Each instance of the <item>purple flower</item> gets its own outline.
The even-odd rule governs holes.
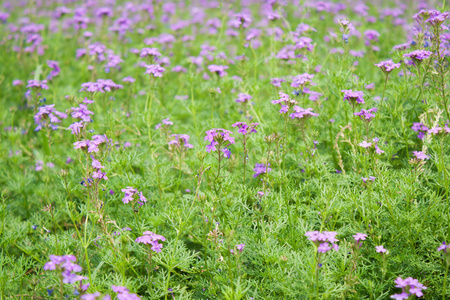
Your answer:
[[[432,54],[432,52],[423,50],[415,50],[415,51],[403,55],[404,57],[408,57],[412,59],[414,63],[419,64],[424,60],[429,58]]]
[[[239,128],[238,133],[243,134],[241,135],[246,135],[250,133],[257,133],[256,129],[255,128],[260,124],[258,123],[251,123],[251,124],[250,128],[245,122],[238,122],[233,124],[232,123],[232,127],[237,127]]]
[[[48,60],[47,63],[48,67],[52,69],[52,70],[48,76],[49,81],[50,80],[58,75],[59,75],[60,71],[61,70],[59,66],[59,62],[55,61]]]
[[[354,235],[353,236],[356,242],[359,242],[366,239],[367,235],[368,234],[359,233],[357,233]]]
[[[385,253],[388,251],[381,245],[379,246],[374,247],[376,248],[376,252],[379,253]]]
[[[161,252],[162,247],[163,245],[158,243],[159,241],[163,241],[162,242],[166,240],[165,237],[156,234],[150,231],[144,231],[143,236],[139,237],[135,240],[135,242],[144,244],[151,245],[151,250],[157,253]]]
[[[340,91],[344,93],[344,101],[346,100],[353,105],[354,105],[357,103],[361,104],[365,103],[363,97],[364,93],[361,91],[344,90]]]
[[[207,153],[208,152],[215,151],[217,150],[215,146],[221,144],[228,142],[228,145],[233,144],[235,143],[235,139],[231,136],[232,132],[224,129],[215,128],[210,130],[206,131],[206,135],[204,139],[205,141],[209,141],[211,143],[210,144],[206,146]]]
[[[227,148],[222,148],[221,151],[225,154],[223,155],[227,158],[230,158],[231,154],[231,151]]]
[[[208,68],[209,71],[213,73],[216,73],[219,77],[223,77],[227,75],[227,72],[225,70],[229,68],[228,66],[224,65],[209,65]]]
[[[274,86],[279,87],[281,87],[281,84],[282,82],[286,82],[286,80],[281,78],[272,78],[270,83]]]
[[[147,202],[147,200],[143,195],[143,193],[139,191],[135,188],[131,187],[128,187],[124,189],[121,189],[122,192],[126,194],[124,196],[122,199],[123,203],[126,204],[133,201],[136,197],[134,196],[137,195],[139,196],[139,200],[142,204],[143,203]]]
[[[423,295],[422,289],[423,290],[428,289],[416,279],[409,277],[403,280],[400,276],[394,282],[396,283],[395,287],[403,289],[401,294],[395,294],[390,297],[393,299],[409,299],[413,294],[417,297],[422,297]]]
[[[447,254],[447,249],[449,249],[450,247],[450,245],[447,245],[446,242],[443,242],[437,249],[438,253],[440,251],[444,251],[445,254]]]
[[[146,65],[146,70],[145,74],[150,74],[154,76],[152,77],[163,77],[163,72],[164,74],[165,69],[159,65],[153,64],[151,65]]]
[[[49,89],[49,87],[47,85],[47,80],[41,80],[43,81],[35,80],[28,80],[27,88],[38,89]]]
[[[318,252],[321,253],[325,253],[332,249],[329,244],[328,242],[324,242],[326,243],[321,243],[318,248]]]
[[[34,118],[36,126],[36,127],[35,131],[39,131],[44,125],[45,127],[44,121],[48,121],[46,123],[55,130],[57,128],[56,123],[60,123],[62,121],[58,118],[65,119],[67,118],[67,114],[60,112],[56,111],[55,107],[54,109],[55,104],[50,104],[52,105],[46,105],[39,107],[38,111],[35,115]]]
[[[396,68],[400,68],[401,64],[399,63],[395,63],[391,60],[386,60],[388,61],[383,61],[377,64],[374,65],[378,67],[383,71],[383,72],[388,74],[393,70]]]
[[[143,48],[140,52],[140,56],[141,58],[150,57],[153,59],[161,56],[161,54],[157,48]]]
[[[260,164],[256,163],[255,166],[254,170],[252,170],[256,173],[252,176],[255,178],[256,178],[261,175],[263,175],[271,171],[272,169],[270,167],[270,163],[266,165],[264,164]]]
[[[377,112],[377,108],[372,108],[368,110],[363,109],[359,112],[354,113],[354,115],[359,116],[361,120],[368,122],[370,122],[372,118],[376,117],[375,116],[374,112],[375,113]]]
[[[364,141],[358,144],[358,145],[364,148],[367,148],[371,146],[373,144],[366,141]]]
[[[313,112],[311,108],[304,109],[298,106],[294,106],[294,108],[293,108],[295,112],[289,115],[293,119],[304,119],[306,120],[313,116],[319,116],[319,114]]]
[[[239,94],[238,95],[238,99],[237,97],[236,102],[241,103],[246,103],[253,98],[253,97],[247,94],[241,93]]]
[[[413,155],[418,159],[420,160],[424,160],[429,159],[429,156],[428,156],[424,153],[421,151],[413,151]]]
[[[244,250],[245,246],[245,244],[240,244],[236,245],[237,250],[240,252],[242,252]]]
[[[291,85],[291,87],[297,88],[299,87],[303,87],[303,88],[308,85],[313,84],[311,80],[315,77],[313,76],[315,75],[311,74],[303,73],[305,74],[298,75],[293,78]]]
[[[168,145],[174,145],[181,146],[180,142],[183,142],[183,145],[184,149],[192,149],[193,147],[193,145],[189,143],[190,136],[185,134],[174,134],[170,136],[175,138],[174,139],[174,140],[169,141]]]
[[[80,122],[75,122],[69,126],[66,130],[71,130],[72,132],[70,133],[77,135],[78,135],[83,127],[84,127],[84,123],[82,121]]]

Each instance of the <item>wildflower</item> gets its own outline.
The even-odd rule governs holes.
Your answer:
[[[163,245],[158,243],[160,241],[162,242],[166,240],[166,238],[160,235],[158,235],[150,231],[145,231],[142,236],[138,237],[135,241],[135,242],[144,244],[151,245],[151,250],[157,253],[161,252]]]
[[[374,65],[378,67],[384,72],[387,75],[396,68],[400,68],[401,64],[399,63],[395,63],[391,60],[386,60],[388,61],[383,61],[377,64]]]
[[[35,80],[28,80],[27,88],[38,89],[49,89],[49,87],[47,85],[47,80],[41,80],[43,81]]]
[[[403,55],[404,57],[408,57],[412,59],[415,64],[420,65],[420,63],[424,60],[429,58],[432,54],[432,52],[423,50],[415,50],[415,51]]]
[[[426,23],[428,23],[432,26],[436,27],[440,27],[445,20],[449,18],[450,14],[449,12],[443,12],[445,13],[441,13],[426,20]]]
[[[294,119],[302,119],[306,120],[313,116],[319,116],[319,114],[313,112],[311,108],[304,109],[298,106],[296,106],[293,108],[295,112],[290,115],[291,118]]]
[[[365,141],[362,142],[358,144],[358,145],[364,148],[367,148],[371,146],[372,144],[372,143]]]
[[[168,145],[175,145],[179,147],[181,147],[180,141],[181,142],[183,142],[183,145],[184,149],[192,149],[193,147],[193,145],[189,143],[190,136],[185,134],[174,134],[170,136],[175,138],[174,139],[174,140],[169,141]]]
[[[139,201],[143,203],[147,202],[147,200],[143,195],[143,193],[139,191],[135,188],[131,187],[128,187],[124,189],[121,189],[122,192],[125,193],[124,198],[123,196],[122,200],[124,204],[129,204],[127,203],[131,202],[136,199],[136,196],[139,196]]]
[[[358,103],[359,104],[363,104],[365,103],[363,97],[364,93],[361,91],[344,90],[340,91],[344,93],[344,101],[346,100],[353,106]]]
[[[260,164],[256,163],[255,166],[254,170],[252,170],[256,173],[252,176],[255,178],[256,178],[261,175],[263,175],[271,171],[272,169],[270,167],[270,163],[267,164],[267,166],[264,164]]]
[[[305,236],[307,236],[309,240],[315,243],[318,248],[318,252],[321,253],[325,253],[333,249],[337,252],[339,250],[339,246],[335,243],[339,241],[340,240],[336,239],[337,232],[330,232],[326,231],[322,232],[316,231],[309,231],[305,233]]]
[[[429,156],[428,156],[424,153],[421,151],[413,151],[413,155],[418,159],[420,160],[424,160],[429,159]]]
[[[223,77],[227,75],[227,73],[228,72],[224,71],[230,67],[223,65],[209,65],[208,68],[209,71],[213,73],[216,73],[219,77]]]
[[[141,58],[150,57],[153,59],[161,56],[161,54],[157,48],[143,48],[140,52],[140,56]]]
[[[153,65],[146,65],[146,70],[145,74],[150,74],[154,76],[152,77],[163,77],[163,72],[164,74],[165,69],[159,65],[151,64]]]
[[[48,120],[47,124],[50,127],[54,130],[56,130],[58,126],[55,124],[62,122],[59,118],[63,119],[67,119],[67,114],[60,112],[56,111],[55,107],[54,109],[55,104],[50,104],[52,105],[46,105],[39,107],[38,111],[35,115],[34,118],[36,126],[36,127],[35,131],[39,131],[45,125],[43,121]]]
[[[236,245],[237,250],[240,252],[242,252],[244,250],[245,246],[245,244],[240,244]]]
[[[270,83],[274,86],[279,87],[281,87],[281,84],[282,82],[286,82],[286,80],[281,78],[272,78]]]
[[[419,133],[417,137],[420,139],[423,139],[425,135],[425,132],[428,132],[429,129],[424,124],[419,122],[415,122],[411,128],[413,130],[416,132],[420,132]]]
[[[395,294],[390,297],[393,299],[408,299],[411,297],[410,296],[414,295],[418,297],[422,297],[423,295],[422,289],[423,290],[428,289],[416,279],[409,277],[403,280],[400,276],[394,282],[396,283],[395,287],[403,289],[401,294]]]
[[[43,268],[45,270],[60,270],[63,278],[63,282],[72,284],[79,281],[83,280],[88,278],[74,274],[82,271],[82,269],[79,265],[75,264],[77,258],[73,255],[66,255],[62,256],[50,255],[50,261],[46,263]]]
[[[356,242],[358,242],[366,239],[367,238],[367,234],[359,233],[357,233],[354,235],[353,236]]]
[[[376,248],[376,252],[379,253],[385,253],[388,251],[382,246],[384,245],[382,245],[374,247]]]
[[[233,144],[235,143],[235,139],[231,136],[232,132],[224,129],[220,129],[216,128],[217,129],[213,129],[206,131],[206,135],[204,139],[210,142],[210,144],[206,146],[206,150],[207,152],[216,151],[216,145],[221,145],[227,142],[228,142],[228,145]]]
[[[241,135],[246,135],[250,133],[257,133],[256,129],[255,128],[260,124],[258,123],[251,123],[251,126],[249,126],[244,122],[237,122],[232,125],[232,127],[237,127],[239,128],[238,133],[243,134]]]
[[[237,97],[236,102],[241,103],[246,103],[253,98],[251,97],[253,96],[251,96],[247,94],[241,93],[238,95],[238,99]]]
[[[75,122],[69,126],[66,130],[71,130],[72,132],[70,133],[77,135],[78,135],[83,127],[84,127],[84,123],[82,121],[80,122]]]
[[[449,249],[450,247],[450,245],[447,245],[446,242],[443,242],[437,249],[438,253],[439,251],[443,251],[446,255],[447,253],[447,249]]]
[[[298,88],[298,87],[302,87],[304,88],[309,85],[314,85],[311,80],[313,79],[315,75],[311,74],[303,73],[305,74],[298,75],[293,78],[291,85],[291,87]]]
[[[361,120],[368,122],[370,122],[372,118],[376,117],[375,116],[374,112],[375,113],[377,112],[377,108],[372,108],[368,110],[363,109],[359,112],[354,113],[354,115],[359,116]]]

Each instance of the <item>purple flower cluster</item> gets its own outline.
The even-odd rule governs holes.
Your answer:
[[[115,83],[110,79],[98,79],[97,82],[89,82],[81,84],[82,88],[81,90],[80,88],[80,92],[85,91],[92,94],[92,95],[96,93],[104,93],[106,92],[115,91],[123,88],[123,85],[120,85]]]
[[[422,289],[423,290],[428,289],[416,279],[409,277],[405,279],[398,277],[394,282],[396,283],[395,287],[403,289],[401,290],[403,291],[399,294],[395,294],[391,296],[392,299],[401,300],[405,300],[410,299],[410,297],[414,295],[418,297],[422,297],[423,295]]]
[[[370,122],[372,118],[376,117],[375,116],[374,112],[375,113],[377,112],[377,108],[372,108],[367,110],[363,109],[359,112],[354,113],[354,115],[359,116],[361,120],[368,122]]]
[[[82,267],[76,264],[75,263],[77,258],[73,255],[66,255],[62,256],[50,255],[50,260],[44,265],[43,269],[47,271],[48,270],[61,270],[61,274],[63,278],[63,283],[73,284],[87,278],[76,274],[77,273],[82,271]]]
[[[213,64],[208,66],[208,70],[212,73],[216,73],[219,77],[223,77],[227,75],[227,72],[225,70],[229,68],[228,66],[224,65],[215,65]]]
[[[427,126],[420,122],[415,122],[411,128],[413,130],[416,132],[419,132],[417,136],[419,139],[423,139],[425,135],[428,131],[429,130]]]
[[[318,114],[313,112],[311,108],[304,109],[298,106],[296,106],[293,108],[295,112],[289,115],[293,119],[302,119],[306,120],[313,116],[316,117],[320,115]]]
[[[43,81],[35,80],[28,80],[27,88],[38,89],[49,89],[48,85],[47,84],[47,80],[41,80]]]
[[[385,73],[388,74],[396,68],[400,68],[401,64],[399,63],[395,63],[391,60],[386,60],[388,61],[383,61],[377,64],[374,65],[378,67]]]
[[[356,233],[353,237],[355,240],[355,242],[359,248],[361,247],[363,242],[362,241],[366,240],[367,236],[367,234],[360,233]]]
[[[120,286],[116,286],[112,285],[111,288],[115,294],[116,292],[117,294],[117,299],[120,300],[141,300],[141,298],[135,294],[130,293],[128,289],[126,287]]]
[[[51,80],[52,79],[58,75],[60,74],[60,70],[61,70],[59,66],[59,62],[50,60],[47,62],[48,67],[52,69],[47,77],[47,79]]]
[[[152,59],[156,58],[161,56],[161,54],[157,48],[142,48],[140,52],[140,56],[141,58],[150,57]]]
[[[314,77],[314,75],[305,73],[304,74],[298,75],[292,78],[291,88],[292,87],[296,88],[301,87],[303,88],[314,83],[311,82]]]
[[[344,93],[344,101],[347,100],[353,107],[356,103],[361,104],[365,103],[364,100],[363,95],[364,97],[364,92],[360,91],[344,90],[340,91]]]
[[[261,164],[256,163],[255,166],[256,167],[252,170],[256,173],[252,176],[255,178],[256,178],[261,175],[265,175],[266,174],[272,170],[270,167],[270,163],[267,164],[267,167],[266,165],[261,163]]]
[[[238,97],[235,101],[239,103],[246,103],[252,99],[253,97],[247,94],[241,93],[237,95],[239,96]]]
[[[309,240],[315,243],[318,248],[318,252],[321,253],[325,253],[333,249],[336,251],[340,250],[338,244],[337,246],[338,239],[336,239],[337,232],[330,232],[326,231],[322,232],[316,231],[309,231],[305,233],[305,236],[307,236]]]
[[[192,149],[193,147],[193,145],[189,143],[190,136],[186,134],[174,134],[170,136],[174,138],[174,139],[168,142],[168,145],[175,145],[179,147],[183,146],[185,150],[186,149]],[[184,142],[182,146],[180,142]]]
[[[147,200],[143,195],[143,193],[139,191],[135,188],[131,187],[128,187],[120,190],[124,193],[125,193],[124,197],[122,199],[123,203],[126,204],[133,201],[138,195],[139,199],[137,202],[141,205],[148,201]]]
[[[158,235],[150,231],[145,231],[142,236],[138,237],[135,241],[135,242],[144,244],[151,245],[151,250],[157,253],[161,252],[163,245],[158,243],[160,242],[159,241],[163,242],[167,239],[164,236]]]
[[[281,92],[279,92],[280,99],[271,101],[272,104],[279,104],[281,105],[281,109],[279,112],[282,114],[287,113],[291,107],[293,107],[296,103],[297,105],[297,101],[293,99],[290,99],[289,95],[285,93]]]
[[[146,70],[145,74],[149,74],[154,76],[152,77],[163,77],[163,73],[165,72],[165,68],[164,68],[157,64],[153,64],[151,65],[146,65]]]
[[[258,123],[251,123],[251,125],[249,126],[244,122],[237,122],[232,125],[232,127],[237,127],[239,128],[238,133],[245,135],[253,133],[257,133],[256,129],[255,128],[260,124]]]
[[[86,140],[78,141],[73,144],[75,146],[74,149],[80,149],[87,150],[88,153],[97,152],[99,152],[99,146],[102,144],[112,144],[112,141],[107,138],[106,135],[94,135],[91,140]]]
[[[402,55],[405,57],[411,58],[415,64],[416,63],[418,65],[424,60],[429,58],[432,54],[432,52],[423,50],[415,50],[415,51]]]
[[[167,129],[174,124],[172,123],[174,122],[170,121],[170,118],[166,118],[161,121],[162,123],[157,124],[155,127],[155,129],[158,129],[162,127],[162,125],[165,125],[166,130]]]
[[[372,149],[372,146],[375,151],[375,153],[380,154],[384,153],[385,152],[378,147],[378,143],[379,139],[375,137],[376,138],[373,138],[372,142],[370,142],[364,141],[358,144],[359,146],[367,149],[368,148]]]
[[[429,155],[428,157],[424,152],[420,151],[413,151],[413,155],[418,159],[420,160],[424,160],[429,159]]]
[[[208,153],[212,151],[217,151],[216,146],[217,145],[221,146],[222,144],[227,143],[226,147],[231,144],[235,144],[235,139],[231,136],[232,132],[224,129],[220,129],[217,128],[206,131],[206,135],[204,139],[205,140],[210,142],[210,144],[206,146],[206,150]]]
[[[59,123],[62,121],[58,118],[65,119],[67,118],[67,114],[60,112],[56,111],[55,107],[54,109],[55,104],[50,104],[52,105],[46,105],[39,107],[38,112],[35,114],[34,119],[36,127],[34,131],[38,131],[42,129],[46,125],[44,121],[48,119],[48,126],[54,130],[56,130],[58,127],[57,123]]]

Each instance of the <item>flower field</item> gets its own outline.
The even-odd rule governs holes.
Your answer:
[[[193,299],[450,299],[448,280],[450,264],[450,153],[449,70],[450,60],[450,15],[446,1],[427,0],[391,1],[240,0],[226,1],[204,0],[2,0],[0,10],[0,299],[77,299],[82,300]]]

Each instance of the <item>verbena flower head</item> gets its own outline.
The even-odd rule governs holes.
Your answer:
[[[333,249],[336,251],[340,250],[338,244],[337,246],[338,239],[336,239],[337,232],[330,232],[326,231],[322,232],[316,231],[309,231],[305,233],[305,236],[307,236],[309,240],[315,243],[318,248],[318,252],[321,253],[325,253]]]
[[[223,77],[227,75],[227,72],[225,70],[229,68],[228,66],[224,65],[209,65],[208,68],[209,71],[213,73],[216,73],[219,77]]]
[[[388,61],[383,61],[377,64],[374,65],[378,67],[386,74],[388,74],[396,68],[400,68],[401,64],[399,63],[395,63],[391,60],[386,60]]]
[[[189,143],[190,136],[186,134],[174,134],[170,136],[174,138],[174,139],[168,142],[169,145],[175,145],[179,147],[183,147],[185,149],[192,149],[193,147],[193,145]],[[182,143],[184,144],[181,144]]]
[[[146,70],[145,74],[149,74],[154,76],[152,77],[163,77],[163,73],[165,72],[165,69],[159,65],[155,64],[151,64],[153,65],[146,65]]]
[[[402,293],[398,294],[395,294],[390,297],[393,299],[410,299],[411,296],[422,297],[423,295],[422,289],[423,290],[428,289],[416,279],[409,277],[405,279],[398,277],[394,282],[396,283],[395,287],[400,288],[402,289]]]
[[[35,80],[28,80],[27,88],[38,89],[49,89],[49,88],[47,84],[47,80],[41,80],[43,81]]]
[[[245,135],[253,133],[257,133],[256,129],[255,128],[260,124],[258,123],[251,123],[251,126],[249,126],[244,122],[237,122],[232,125],[232,127],[238,127],[239,129],[238,133]]]
[[[163,245],[158,243],[160,242],[159,241],[163,242],[167,239],[164,236],[158,235],[150,231],[144,231],[143,236],[139,237],[135,240],[135,242],[144,244],[151,245],[151,250],[157,253],[161,252]]]
[[[356,104],[361,104],[365,103],[363,98],[364,92],[360,91],[344,90],[340,91],[344,93],[344,101],[346,100],[353,106]]]
[[[382,245],[374,247],[376,248],[376,252],[379,253],[385,253],[388,251],[383,247],[385,246]]]
[[[254,170],[252,170],[256,173],[252,176],[255,178],[256,178],[261,175],[265,175],[266,174],[272,170],[270,167],[270,163],[267,164],[267,167],[266,165],[261,163],[261,164],[256,163],[255,166]]]
[[[117,299],[120,300],[140,300],[141,298],[135,294],[130,293],[128,289],[127,288],[122,286],[118,286],[112,285],[111,288],[112,289],[114,293],[118,293],[117,295]]]
[[[62,121],[58,118],[65,119],[67,118],[67,114],[58,111],[54,108],[55,104],[50,104],[52,105],[46,105],[39,107],[38,112],[35,114],[34,119],[36,126],[35,132],[36,131],[38,131],[42,129],[42,127],[46,125],[44,121],[48,121],[48,125],[55,131],[58,127],[57,123],[59,123]]]
[[[428,157],[424,152],[420,151],[413,151],[413,155],[418,159],[420,160],[424,160],[429,159],[429,155]]]
[[[252,99],[253,97],[247,94],[241,93],[237,95],[239,96],[238,97],[235,101],[239,103],[246,103]]]
[[[450,14],[450,12],[443,12],[445,13],[440,13],[437,15],[433,16],[426,20],[426,23],[428,23],[432,26],[436,27],[440,27],[445,20],[449,18]]]
[[[372,118],[376,117],[375,116],[374,112],[375,113],[377,112],[377,108],[372,108],[368,110],[363,109],[359,112],[354,113],[354,115],[359,116],[362,121],[370,122]]]
[[[420,132],[419,133],[417,137],[420,139],[423,139],[425,135],[425,133],[427,133],[429,129],[424,124],[419,122],[415,122],[411,128],[413,130],[416,132]]]
[[[291,87],[297,88],[301,87],[304,88],[309,85],[313,84],[312,81],[315,75],[311,74],[303,73],[305,74],[298,75],[293,78],[291,85]]]
[[[446,242],[443,242],[437,249],[438,253],[439,251],[443,251],[446,255],[448,253],[447,250],[448,249],[450,248],[450,245],[447,245]]]
[[[62,256],[50,255],[50,260],[44,265],[43,269],[47,271],[48,270],[57,270],[61,271],[61,274],[63,278],[63,283],[73,284],[87,278],[76,274],[74,274],[82,271],[82,267],[76,264],[75,263],[77,258],[73,255],[66,255]]]
[[[293,119],[299,119],[306,120],[313,116],[316,117],[320,115],[318,114],[313,112],[311,108],[304,109],[298,106],[296,106],[293,108],[295,112],[289,115]]]
[[[237,250],[240,252],[242,252],[244,250],[245,246],[245,244],[240,244],[236,245]]]
[[[415,51],[402,55],[405,57],[411,58],[415,64],[420,65],[420,63],[424,60],[429,58],[432,54],[432,52],[423,50],[415,50]]]
[[[157,48],[143,48],[140,52],[140,57],[142,58],[149,57],[153,59],[161,56],[161,54]]]
[[[282,115],[283,114],[288,112],[290,108],[294,107],[295,104],[297,104],[297,101],[293,99],[290,99],[290,97],[288,94],[281,92],[279,92],[280,99],[276,100],[272,100],[271,103],[276,105],[277,104],[281,105],[281,110],[279,111]]]
[[[206,131],[206,135],[204,139],[205,141],[209,141],[211,143],[210,144],[206,146],[206,151],[209,152],[213,151],[217,151],[216,146],[217,145],[222,146],[220,145],[227,144],[226,146],[230,145],[235,143],[235,139],[231,136],[232,132],[224,129],[215,128],[210,130]]]
[[[124,193],[125,193],[124,197],[122,199],[123,203],[126,204],[135,200],[142,205],[143,203],[147,202],[147,200],[143,195],[143,193],[139,191],[135,188],[131,187],[128,187],[120,190]]]
[[[367,238],[367,234],[359,233],[358,233],[354,235],[353,236],[356,242],[358,242],[366,239]]]

